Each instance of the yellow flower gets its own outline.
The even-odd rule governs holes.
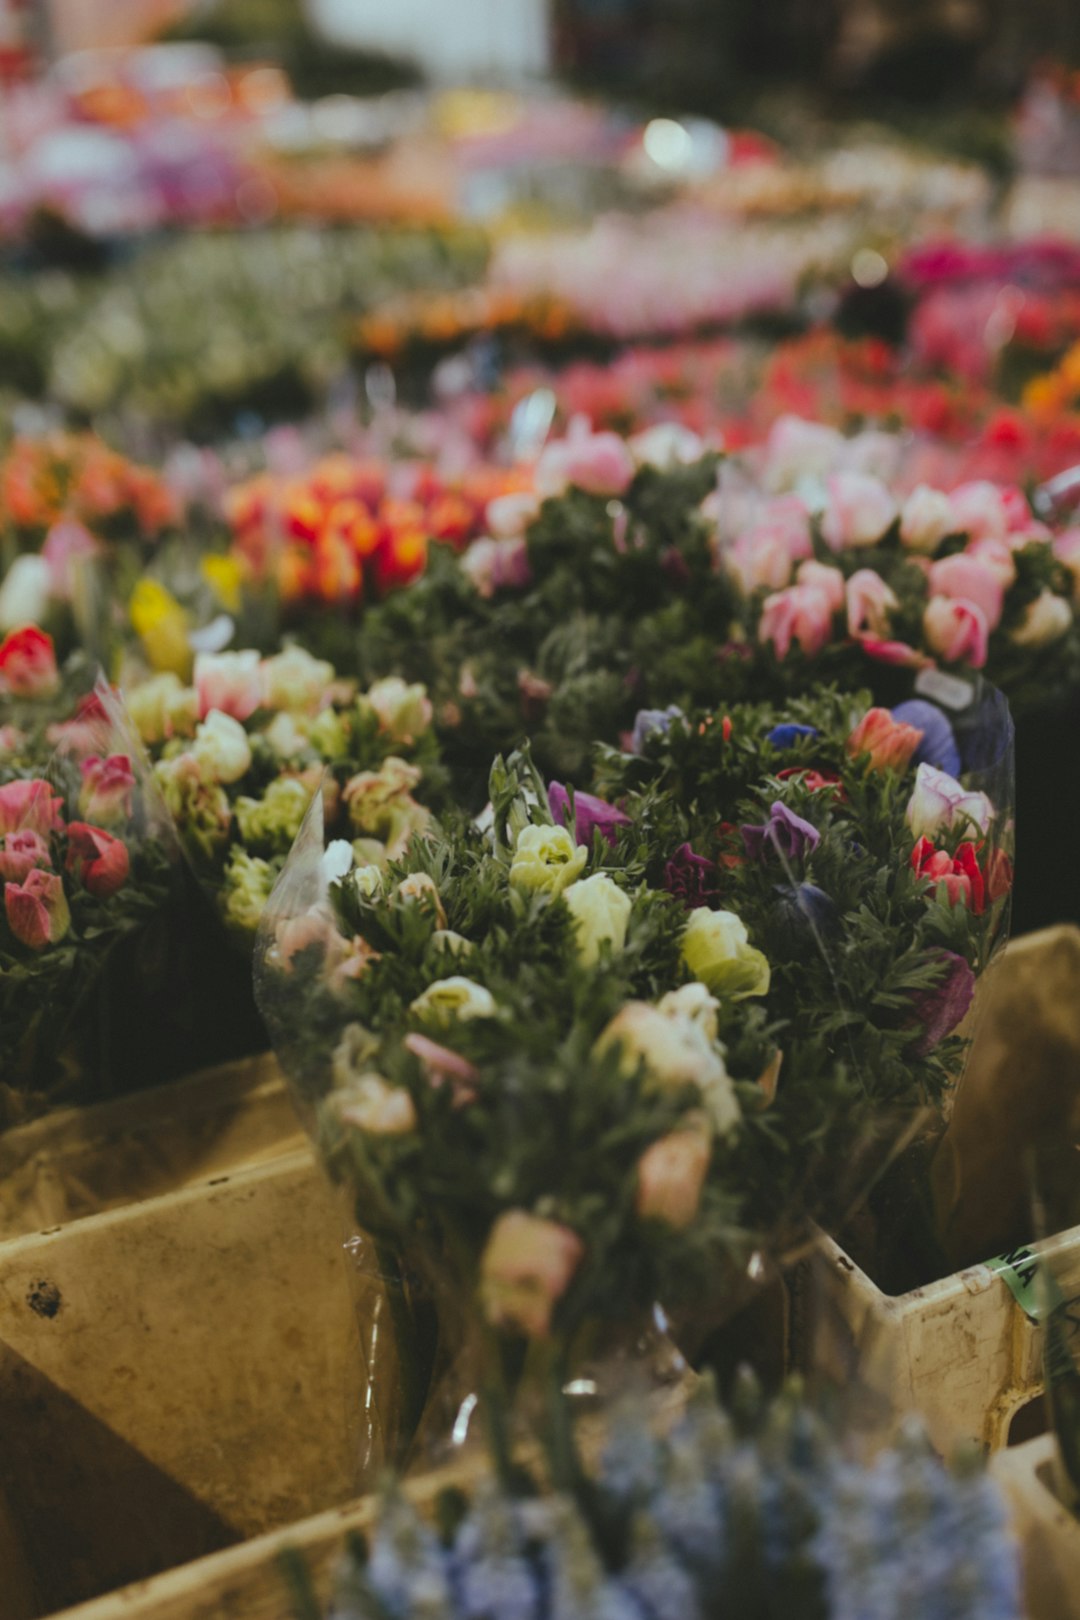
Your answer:
[[[244,562],[240,557],[230,554],[212,554],[203,558],[200,566],[202,574],[220,607],[229,614],[239,613],[242,600],[242,588],[247,572]]]
[[[691,911],[683,936],[682,956],[691,973],[716,995],[736,1000],[768,994],[770,982],[770,965],[763,953],[749,944],[746,926],[736,914],[726,911],[715,911],[702,907]]]
[[[129,609],[131,622],[151,666],[157,672],[173,672],[185,680],[189,677],[192,665],[192,656],[188,638],[190,623],[188,614],[165,587],[155,580],[144,578],[137,583],[133,592]]]

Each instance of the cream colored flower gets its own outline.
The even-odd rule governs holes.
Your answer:
[[[691,912],[683,935],[682,955],[691,973],[717,995],[735,1000],[768,994],[771,974],[768,961],[762,952],[749,944],[746,926],[738,916],[731,912],[700,907]]]
[[[424,992],[411,1003],[410,1011],[417,1016],[446,1024],[478,1018],[494,1017],[497,1013],[497,1005],[490,991],[464,976],[456,975],[431,983]]]
[[[588,851],[584,845],[576,845],[568,830],[562,827],[529,825],[523,828],[518,837],[509,873],[509,881],[515,887],[525,892],[548,891],[554,894],[562,893],[577,879],[587,863]]]
[[[631,897],[605,873],[601,872],[573,883],[563,891],[563,900],[574,917],[578,960],[585,966],[592,966],[598,961],[602,942],[607,941],[615,954],[623,950],[625,943],[632,906]]]

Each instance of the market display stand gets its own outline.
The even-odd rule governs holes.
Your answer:
[[[1053,1437],[1044,1435],[994,1457],[991,1470],[1006,1495],[1014,1527],[1021,1544],[1025,1609],[1027,1620],[1074,1620],[1080,1609],[1080,1521],[1061,1503],[1055,1485]]]

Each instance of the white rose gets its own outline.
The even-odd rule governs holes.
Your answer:
[[[197,728],[189,750],[195,759],[204,778],[224,784],[234,783],[241,779],[251,767],[252,755],[247,735],[241,723],[218,710],[212,710]]]
[[[630,897],[606,873],[598,873],[588,878],[577,881],[564,890],[562,898],[574,917],[578,960],[585,966],[593,966],[599,958],[601,943],[606,940],[610,943],[613,953],[619,953],[624,947],[632,904]]]
[[[477,1018],[494,1017],[497,1013],[497,1005],[490,991],[464,976],[456,975],[433,983],[412,1002],[410,1009],[414,1014],[445,1024]]]
[[[15,557],[0,588],[0,630],[5,632],[29,624],[40,624],[47,614],[51,599],[51,573],[48,563],[39,555],[26,554]]]

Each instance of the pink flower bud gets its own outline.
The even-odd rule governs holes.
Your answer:
[[[811,559],[801,562],[797,570],[796,576],[797,584],[811,586],[823,592],[828,600],[831,612],[835,613],[845,606],[846,592],[846,583],[842,570]]]
[[[685,1230],[696,1218],[711,1154],[710,1134],[702,1121],[658,1139],[648,1148],[639,1161],[636,1206],[638,1215],[644,1219],[656,1219],[677,1230]]]
[[[494,1325],[511,1328],[528,1337],[545,1338],[549,1334],[553,1309],[568,1287],[586,1251],[582,1240],[567,1226],[514,1209],[499,1216],[491,1230],[481,1262],[481,1294],[487,1319]]]
[[[966,663],[975,669],[985,666],[988,648],[988,627],[982,608],[968,600],[934,596],[924,610],[923,627],[928,646],[947,663]]]
[[[897,518],[896,502],[887,487],[875,478],[857,472],[838,472],[827,479],[828,504],[821,523],[822,535],[832,550],[839,551],[873,545],[881,539]]]
[[[62,801],[54,792],[50,783],[41,778],[13,780],[0,788],[0,834],[29,829],[45,837],[62,825],[61,813]]]
[[[20,884],[35,867],[50,868],[52,864],[49,845],[39,833],[29,828],[0,835],[0,880]]]
[[[199,716],[203,720],[214,708],[243,723],[263,702],[263,679],[260,656],[256,650],[217,653],[200,653],[195,659],[194,682],[198,698]]]
[[[786,658],[793,642],[797,642],[807,657],[815,657],[829,641],[832,631],[832,610],[826,593],[815,586],[795,585],[769,596],[764,601],[758,628],[758,640],[763,644],[772,642],[778,659]]]
[[[1004,604],[1004,587],[998,574],[991,564],[974,556],[960,553],[942,559],[932,564],[929,571],[929,587],[932,595],[964,600],[973,603],[982,610],[988,632],[992,632],[1000,622]]]
[[[17,940],[33,950],[39,951],[64,938],[70,926],[70,914],[61,877],[56,873],[33,869],[22,884],[8,882],[4,889],[5,912],[10,930]]]
[[[95,823],[114,824],[130,818],[135,780],[130,759],[127,755],[117,754],[102,758],[93,754],[80,763],[82,782],[79,795],[79,808],[84,818]]]
[[[858,569],[845,584],[848,632],[855,639],[866,633],[876,637],[884,637],[888,633],[891,613],[898,608],[899,602],[893,591],[873,568]]]

